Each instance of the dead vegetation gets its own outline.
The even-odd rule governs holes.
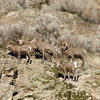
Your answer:
[[[75,1],[71,0],[58,0],[60,1],[54,0],[56,1],[52,0],[50,2],[52,7],[57,10],[64,11],[65,12],[69,12],[77,14],[84,20],[89,21],[87,22],[98,23],[99,25],[100,21],[99,19],[100,15],[100,11],[99,13],[100,9],[98,1],[100,0],[95,1],[97,0],[80,0],[82,1],[78,0],[73,0]]]
[[[5,14],[11,11],[16,11],[16,10],[28,8],[28,0],[8,0],[10,1],[6,0],[1,0],[0,3],[0,12],[1,14]]]

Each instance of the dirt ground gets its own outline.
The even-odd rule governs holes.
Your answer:
[[[78,82],[72,81],[71,81],[67,79],[64,81],[63,82],[63,77],[58,77],[59,75],[57,74],[61,73],[59,69],[57,68],[56,68],[55,64],[50,62],[46,60],[43,62],[42,63],[42,59],[37,59],[33,56],[31,57],[32,61],[32,63],[30,64],[25,64],[25,60],[27,59],[22,59],[19,65],[18,62],[16,58],[11,56],[6,53],[9,51],[5,52],[1,50],[0,51],[0,73],[3,73],[1,74],[0,83],[0,100],[100,100],[100,57],[88,55],[87,56],[85,60],[86,61],[85,63],[84,70],[81,71],[81,76],[79,76],[79,78]],[[5,68],[4,70],[14,68],[18,71],[15,74],[16,77],[6,76],[4,73],[3,68]],[[78,60],[77,60],[79,64],[82,63]],[[69,93],[72,92],[72,94]]]

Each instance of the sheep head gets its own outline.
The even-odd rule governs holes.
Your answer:
[[[68,49],[69,48],[69,44],[65,41],[64,40],[60,42],[61,52],[64,53],[64,51]]]

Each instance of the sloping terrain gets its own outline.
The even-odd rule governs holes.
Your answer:
[[[0,3],[0,100],[100,100],[100,16],[100,0],[44,0],[1,0]],[[87,53],[85,60],[85,65],[83,70],[79,69],[79,74],[80,74],[78,82],[72,81],[66,79],[64,82],[62,73],[56,65],[47,59],[42,63],[42,59],[36,59],[33,55],[31,58],[33,63],[29,64],[25,64],[26,59],[22,59],[20,64],[15,57],[8,54],[9,51],[6,48],[10,41],[14,41],[15,42],[25,36],[25,39],[30,41],[34,39],[34,37],[39,38],[39,39],[43,38],[43,41],[53,44],[58,47],[61,40],[65,40],[69,43],[70,47],[80,47],[86,49]],[[81,63],[80,60],[76,60],[80,66]],[[9,70],[14,72],[9,75]],[[6,72],[8,72],[8,76],[5,75]],[[66,58],[63,60],[67,61]]]
[[[71,81],[67,79],[64,82],[62,76],[59,76],[60,73],[61,75],[61,71],[55,66],[56,65],[47,61],[46,60],[43,64],[42,59],[35,59],[34,56],[30,59],[32,59],[32,64],[25,64],[25,59],[22,59],[21,63],[19,65],[16,58],[6,54],[5,52],[0,51],[0,68],[1,72],[2,70],[5,66],[5,70],[8,69],[17,67],[17,72],[18,70],[17,76],[14,80],[14,78],[5,76],[3,78],[3,73],[0,80],[0,89],[1,91],[0,96],[1,100],[12,100],[13,97],[13,100],[17,100],[21,99],[22,100],[55,100],[69,100],[69,98],[73,98],[70,100],[75,100],[79,99],[86,100],[99,100],[100,98],[100,75],[100,61],[99,63],[100,58],[98,57],[93,57],[87,56],[87,57],[84,70],[82,72],[81,70],[81,75],[79,78],[78,82],[72,81]]]

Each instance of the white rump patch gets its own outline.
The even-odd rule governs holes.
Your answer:
[[[30,50],[31,51],[32,51],[32,47],[30,46],[28,46]]]
[[[18,40],[20,46],[21,45],[23,44],[23,40]]]
[[[74,63],[76,69],[78,66],[78,65],[76,61],[72,62]]]

